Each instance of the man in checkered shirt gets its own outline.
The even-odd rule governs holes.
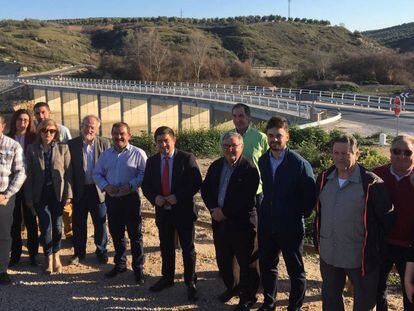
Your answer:
[[[15,195],[20,189],[22,186],[26,177],[23,159],[23,151],[19,143],[3,134],[3,131],[5,127],[5,118],[0,113],[0,285],[7,285],[12,283],[7,273],[7,269],[9,261],[9,254],[11,246],[11,228],[13,220],[13,214]]]

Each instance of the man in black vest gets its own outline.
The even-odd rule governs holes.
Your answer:
[[[172,129],[163,125],[154,132],[155,141],[159,152],[147,160],[142,187],[143,194],[156,208],[156,224],[159,230],[160,246],[162,261],[162,276],[160,280],[150,287],[150,291],[157,292],[174,285],[175,256],[175,232],[177,232],[182,250],[184,265],[184,280],[187,287],[188,300],[193,301],[197,300],[197,295],[195,267],[196,255],[194,243],[195,230],[194,225],[197,216],[194,210],[194,203],[193,198],[200,188],[202,180],[201,175],[194,156],[190,153],[175,149],[176,138]]]

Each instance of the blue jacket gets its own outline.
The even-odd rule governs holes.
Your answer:
[[[305,230],[304,225],[304,217],[309,217],[316,203],[316,189],[314,176],[311,165],[297,153],[287,148],[282,162],[277,169],[274,180],[269,156],[270,149],[259,158],[259,166],[263,188],[263,200],[258,213],[259,221],[259,231],[263,231],[280,234],[304,234]]]

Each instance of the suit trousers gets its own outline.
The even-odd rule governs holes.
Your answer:
[[[403,303],[405,311],[414,311],[414,304],[411,304],[407,298],[404,286],[404,278],[406,262],[407,262],[406,257],[407,247],[402,247],[394,245],[387,244],[385,255],[381,264],[379,278],[378,290],[377,295],[377,303],[376,310],[381,311],[388,311],[387,294],[387,283],[388,277],[395,263],[397,271],[399,275],[403,293]]]
[[[167,280],[173,282],[175,273],[175,232],[177,232],[182,251],[184,267],[184,280],[186,285],[190,285],[191,283],[196,282],[195,266],[196,260],[196,253],[194,243],[195,231],[194,222],[189,222],[185,223],[174,221],[172,215],[172,211],[168,210],[163,210],[159,209],[156,214],[156,224],[158,228],[160,243],[160,248],[162,260],[162,276]]]
[[[351,269],[339,268],[328,264],[321,259],[320,260],[320,268],[322,279],[322,297],[323,311],[344,311],[343,296],[342,296],[347,276],[353,286],[354,295],[353,310],[356,311],[366,311],[373,310],[376,302],[376,295],[378,283],[379,269],[366,274],[363,277],[361,273],[361,268]]]
[[[265,305],[273,306],[276,301],[277,288],[278,266],[280,254],[282,254],[285,262],[291,285],[288,310],[300,310],[305,296],[306,284],[306,278],[303,261],[303,234],[279,234],[270,232],[261,228],[259,223],[258,241],[259,247],[259,259],[260,271],[262,282]]]
[[[3,273],[7,271],[9,260],[9,256],[11,244],[11,237],[10,233],[13,220],[13,212],[14,208],[15,196],[13,196],[0,203],[0,273]]]
[[[132,258],[132,267],[135,272],[139,273],[143,271],[144,255],[142,232],[142,222],[139,196],[137,192],[133,192],[127,195],[119,197],[113,197],[106,195],[105,201],[107,208],[109,231],[113,240],[115,251],[114,261],[116,266],[123,269],[127,265],[126,250],[126,244],[125,229],[127,230],[130,241]]]
[[[87,228],[88,213],[90,212],[94,228],[94,242],[96,246],[95,254],[100,255],[106,254],[107,250],[107,244],[108,240],[106,224],[106,207],[105,203],[100,203],[96,187],[93,183],[92,185],[85,185],[82,197],[76,202],[74,204],[72,219],[73,223],[73,240],[75,256],[82,258],[86,256]]]
[[[39,242],[38,231],[38,226],[36,216],[30,209],[26,204],[23,189],[22,189],[15,195],[15,203],[13,215],[13,222],[11,230],[12,243],[11,248],[11,253],[10,257],[12,260],[19,261],[22,253],[22,240],[21,233],[22,223],[24,220],[24,224],[27,230],[27,245],[29,256],[36,256],[38,253]]]
[[[61,247],[62,227],[62,223],[63,203],[58,201],[57,199],[52,185],[48,186],[44,186],[42,192],[41,198],[39,202],[35,204],[35,209],[37,214],[39,218],[39,224],[41,233],[40,240],[43,245],[44,253],[45,256],[48,256],[59,251]]]
[[[234,286],[233,265],[233,257],[236,257],[238,263],[240,268],[240,279],[239,283],[240,291],[240,301],[251,301],[254,297],[256,293],[249,282],[250,271],[249,267],[252,253],[254,248],[255,230],[252,228],[241,229],[229,228],[225,221],[219,223],[215,223],[213,227],[213,236],[218,268],[227,290],[232,290]]]

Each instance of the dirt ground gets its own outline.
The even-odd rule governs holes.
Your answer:
[[[143,224],[143,230],[146,259],[144,267],[146,278],[145,284],[139,287],[135,284],[133,274],[131,270],[110,280],[104,277],[104,273],[113,267],[113,246],[111,240],[109,244],[110,261],[108,265],[98,265],[94,253],[92,224],[89,219],[89,235],[87,247],[88,254],[86,260],[77,266],[68,266],[68,262],[73,253],[67,240],[63,240],[62,260],[64,265],[63,274],[47,276],[41,273],[42,267],[30,268],[26,247],[20,263],[16,268],[9,270],[14,285],[0,288],[0,310],[232,310],[239,300],[235,297],[227,304],[218,303],[217,296],[224,290],[224,286],[218,275],[212,238],[212,234],[209,229],[198,227],[196,231],[197,271],[198,277],[199,299],[196,304],[188,303],[186,295],[186,290],[183,280],[183,266],[181,253],[177,250],[175,286],[156,294],[149,292],[149,288],[161,275],[161,262],[158,235],[154,220],[150,218],[145,218]],[[304,258],[308,282],[305,301],[302,310],[321,310],[321,279],[319,271],[319,261],[317,256],[313,254],[306,254]],[[279,271],[280,277],[277,310],[286,310],[288,301],[289,279],[282,259]],[[389,310],[402,310],[402,302],[400,287],[396,285],[391,287],[389,299]],[[200,169],[205,173],[211,160],[199,160]],[[352,310],[352,298],[345,295],[346,310]],[[203,209],[200,213],[200,219],[209,221],[209,214]],[[143,199],[143,210],[152,210],[147,201]],[[262,295],[258,293],[258,302],[253,310],[259,307],[262,300]],[[195,200],[200,203],[199,194]],[[42,259],[41,253],[38,259]]]

